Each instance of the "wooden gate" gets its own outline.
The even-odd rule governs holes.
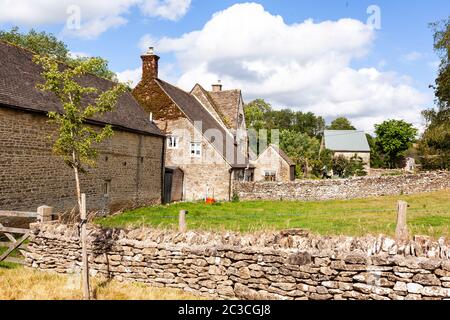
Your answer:
[[[0,236],[4,236],[5,240],[10,240],[7,242],[0,241],[0,247],[7,248],[4,252],[0,254],[0,262],[4,261],[9,262],[23,264],[24,260],[20,258],[9,257],[13,251],[18,250],[24,256],[23,249],[26,249],[24,243],[30,235],[30,229],[11,227],[6,227],[0,222]],[[37,209],[37,212],[6,211],[0,210],[0,217],[36,219],[38,221],[44,222],[52,220],[52,208],[47,206],[42,206]],[[19,234],[19,237],[15,236]]]

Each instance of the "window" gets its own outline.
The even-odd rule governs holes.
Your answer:
[[[276,181],[276,172],[274,171],[266,171],[264,172],[265,180],[266,181]]]
[[[111,180],[106,180],[105,179],[103,188],[104,195],[105,197],[109,197],[110,193],[111,185]]]
[[[201,157],[201,143],[191,143],[190,152],[191,156],[194,157]]]
[[[179,146],[179,137],[173,136],[169,136],[167,142],[168,140],[168,148],[171,149],[177,149]]]
[[[245,170],[243,169],[241,170],[236,170],[234,173],[234,180],[237,181],[244,181],[245,179]]]

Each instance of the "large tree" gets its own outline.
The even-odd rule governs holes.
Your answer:
[[[53,58],[74,67],[88,60],[96,59],[96,63],[92,63],[84,64],[84,66],[88,65],[90,69],[85,71],[109,80],[117,80],[115,73],[108,69],[108,61],[103,58],[99,57],[88,58],[84,57],[75,57],[71,56],[66,44],[58,39],[52,34],[44,32],[38,32],[32,29],[27,33],[21,33],[18,27],[14,27],[9,31],[0,30],[0,40],[2,40],[30,50],[39,55]]]
[[[97,144],[113,135],[112,126],[107,125],[102,128],[95,128],[88,124],[86,120],[113,110],[119,97],[126,89],[126,85],[120,84],[112,85],[108,91],[100,92],[96,87],[86,87],[80,84],[80,79],[92,70],[98,67],[98,60],[94,59],[83,60],[75,67],[62,66],[57,60],[48,56],[42,56],[36,55],[33,60],[43,68],[42,76],[45,82],[38,84],[39,90],[51,92],[59,99],[64,111],[60,113],[52,112],[48,114],[51,123],[55,124],[57,136],[53,146],[54,153],[60,156],[73,171],[75,180],[75,190],[81,221],[81,227],[83,278],[84,299],[89,299],[89,280],[86,235],[86,224],[87,220],[85,202],[82,197],[82,187],[80,181],[80,174],[86,172],[88,166],[94,166],[98,152],[96,148]]]
[[[347,118],[343,117],[339,117],[331,122],[331,125],[327,127],[327,129],[332,130],[356,130],[356,129]]]
[[[419,145],[419,149],[422,156],[422,162],[425,167],[430,168],[450,168],[450,17],[446,20],[432,24],[435,32],[434,37],[434,49],[440,57],[441,61],[437,78],[433,87],[435,94],[437,107],[424,111],[423,115],[427,123],[427,126]]]
[[[379,146],[376,142],[376,138],[369,134],[365,134],[371,151],[370,158],[370,167],[373,168],[382,168],[386,165],[385,157]]]
[[[320,141],[314,137],[310,137],[306,134],[292,130],[282,130],[280,134],[280,146],[283,151],[287,153],[292,160],[296,163],[297,167],[297,171],[296,173],[297,177],[307,176],[309,168],[314,161],[318,159],[319,155],[320,147]]]
[[[396,167],[404,152],[408,150],[416,140],[416,136],[418,131],[413,125],[402,120],[387,120],[380,124],[375,125],[376,142],[382,152],[386,155],[389,160],[389,167],[391,168]]]
[[[293,109],[274,110],[270,104],[261,99],[256,99],[245,106],[245,114],[248,127],[256,130],[265,129],[269,130],[273,129],[284,130],[293,130],[301,133],[305,133],[311,137],[317,137],[322,133],[325,126],[325,122],[323,118],[311,112],[304,113],[300,111],[293,111]]]
[[[325,122],[324,118],[320,116],[316,116],[314,113],[310,112],[305,113],[301,112],[296,112],[294,116],[294,120],[293,129],[299,132],[304,133],[312,137],[320,137],[320,136],[325,128]]]
[[[246,121],[247,126],[257,131],[264,129],[268,129],[266,121],[266,114],[272,111],[272,106],[263,99],[257,99],[245,105],[244,110]]]

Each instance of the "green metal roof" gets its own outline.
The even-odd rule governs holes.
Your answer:
[[[351,130],[325,130],[324,132],[325,148],[334,151],[338,151],[345,152],[343,151],[354,152],[371,152],[370,147],[368,143],[366,135],[363,131]]]

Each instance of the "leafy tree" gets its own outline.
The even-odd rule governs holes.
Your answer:
[[[318,157],[320,149],[320,142],[318,139],[310,137],[307,134],[298,132],[293,130],[282,130],[280,134],[280,148],[287,153],[292,160],[296,163],[297,167],[297,171],[296,173],[297,177],[307,176],[309,172],[309,168],[311,165]]]
[[[356,129],[347,118],[344,117],[340,117],[332,121],[331,125],[327,127],[327,129],[332,130],[356,130]]]
[[[371,168],[382,168],[386,165],[385,156],[383,153],[380,149],[376,142],[376,138],[369,134],[366,134],[367,140],[371,150],[370,158],[370,162]]]
[[[313,159],[311,162],[313,175],[317,177],[322,177],[323,175],[323,169],[325,168],[328,170],[332,169],[333,166],[334,152],[328,149],[325,149],[320,151],[318,156],[317,159]]]
[[[105,79],[117,81],[116,75],[108,67],[108,61],[100,57],[91,58],[81,57],[74,58],[70,56],[69,51],[66,44],[58,39],[52,34],[44,32],[38,32],[32,29],[27,33],[20,33],[18,27],[14,27],[9,31],[4,31],[0,30],[0,40],[2,40],[30,50],[39,55],[51,57],[67,64],[70,66],[74,67],[86,61],[86,60],[95,59],[96,63],[89,64],[90,70],[85,71]]]
[[[410,148],[415,140],[418,131],[413,125],[402,120],[387,120],[381,124],[375,125],[375,132],[377,136],[376,142],[381,151],[385,154],[388,159],[390,169],[396,166],[398,161],[403,155],[404,152]]]
[[[349,162],[343,155],[339,155],[333,159],[333,173],[340,177],[344,178],[346,173],[346,169],[349,165]]]
[[[88,60],[95,60],[96,63],[91,64],[90,68],[87,72],[102,78],[118,82],[117,76],[114,72],[109,69],[108,64],[109,64],[107,60],[103,58],[99,57],[91,57],[93,58],[85,57],[79,57],[73,59],[69,57],[67,62],[69,66],[75,67],[80,64]]]
[[[17,45],[21,47],[26,48],[40,55],[49,56],[59,60],[65,62],[68,56],[69,52],[65,43],[57,39],[54,35],[44,32],[38,32],[33,29],[31,29],[28,33],[24,34],[20,33],[18,27],[14,27],[9,31],[4,31],[0,30],[0,39],[7,42]]]
[[[315,137],[319,138],[325,128],[325,121],[322,117],[314,115],[312,112],[302,113],[304,112],[296,112],[294,116],[294,120],[293,129],[299,132],[308,134],[311,137]]]
[[[58,98],[64,109],[64,113],[49,112],[50,122],[57,126],[57,138],[53,146],[54,153],[60,156],[69,167],[73,170],[75,179],[77,201],[81,216],[81,228],[83,268],[83,277],[84,297],[89,300],[89,278],[86,245],[86,221],[85,210],[82,210],[82,195],[80,181],[80,173],[85,173],[88,166],[94,166],[98,152],[94,146],[113,135],[112,126],[107,125],[100,129],[94,128],[86,123],[89,118],[109,112],[115,108],[118,98],[126,89],[126,85],[118,84],[106,91],[100,93],[97,88],[82,86],[78,80],[92,70],[98,67],[98,60],[94,59],[83,60],[75,68],[60,65],[56,60],[48,56],[35,55],[34,62],[41,65],[43,69],[42,75],[44,82],[38,85],[39,90],[51,92]]]
[[[423,167],[432,169],[439,168],[443,169],[450,168],[450,18],[431,25],[434,29],[435,33],[434,38],[434,48],[441,59],[438,76],[433,87],[434,88],[437,108],[430,109],[423,112],[423,115],[427,123],[427,127],[419,144],[419,150],[421,154]]]
[[[349,176],[366,176],[367,174],[366,169],[365,171],[364,163],[363,159],[356,154],[350,159],[348,171]]]
[[[268,128],[266,120],[266,114],[272,110],[271,105],[266,102],[262,99],[257,99],[244,106],[244,112],[248,129],[253,129],[254,131],[249,133],[249,138],[251,139],[250,148],[255,154],[258,154],[258,149],[261,153],[264,150],[259,150],[262,143],[265,147],[269,144],[270,138],[270,128]],[[267,137],[263,137],[259,132],[264,129],[268,130]],[[256,140],[256,145],[252,142]]]
[[[262,99],[256,99],[245,106],[244,111],[247,125],[252,128],[258,131],[262,129],[266,128],[266,122],[265,113],[272,111],[271,105],[266,102]]]
[[[368,175],[364,168],[364,163],[362,159],[355,154],[351,159],[347,159],[345,156],[341,155],[333,159],[333,172],[337,175],[342,178],[347,178],[353,176],[363,176]]]

